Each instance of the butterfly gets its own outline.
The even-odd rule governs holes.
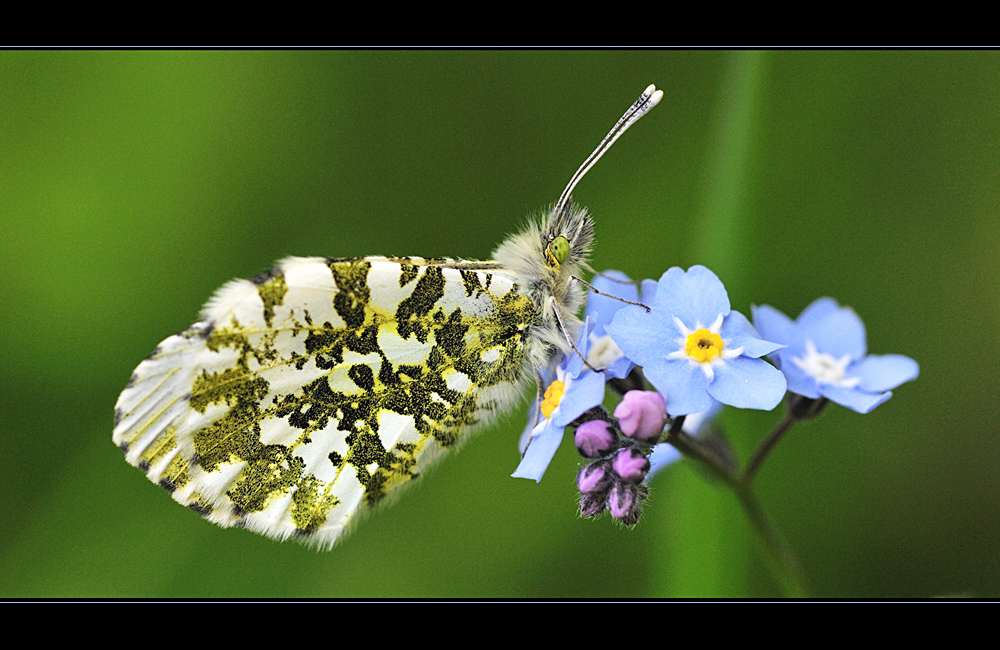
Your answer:
[[[165,340],[136,368],[116,404],[113,439],[129,461],[181,503],[218,525],[243,527],[276,539],[295,538],[328,550],[376,506],[386,502],[475,430],[516,404],[533,375],[537,382],[573,350],[588,285],[578,278],[594,240],[594,220],[569,197],[578,182],[626,129],[659,102],[663,93],[650,85],[576,172],[551,211],[497,247],[491,262],[392,256],[342,259],[290,257],[252,280],[233,280],[217,291],[191,327]]]

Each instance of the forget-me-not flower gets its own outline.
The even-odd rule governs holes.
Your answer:
[[[731,309],[727,292],[717,276],[704,266],[693,266],[686,272],[678,267],[670,268],[660,279],[651,311],[629,306],[619,310],[606,330],[629,359],[642,366],[645,376],[664,397],[671,417],[708,411],[713,399],[735,407],[771,410],[780,402],[787,388],[783,374],[759,357],[778,350],[782,345],[761,339],[746,317]]]
[[[541,408],[541,418],[536,426],[534,420],[538,400],[529,409],[529,422],[521,438],[520,449],[523,454],[521,462],[512,476],[540,481],[561,443],[565,427],[587,411],[603,402],[606,380],[626,377],[634,365],[621,351],[604,330],[624,303],[598,294],[590,294],[585,312],[583,329],[576,344],[579,351],[595,369],[605,368],[604,372],[594,372],[585,366],[582,359],[574,351],[567,354],[551,376],[542,376],[545,393]],[[618,282],[602,276],[597,276],[592,284],[601,291],[637,302],[639,291],[621,272],[610,271],[605,274],[626,282]],[[644,291],[653,291],[652,282],[644,283]]]
[[[754,323],[761,335],[788,346],[772,355],[787,379],[789,392],[813,399],[823,397],[860,413],[867,413],[891,397],[891,389],[918,376],[920,366],[912,359],[902,355],[867,355],[865,326],[854,311],[827,297],[816,300],[794,321],[783,313],[767,305],[753,308]]]

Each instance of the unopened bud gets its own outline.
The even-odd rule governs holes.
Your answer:
[[[610,483],[610,479],[604,462],[590,464],[583,468],[578,475],[577,479],[578,487],[581,493],[586,494],[596,494],[605,491]]]
[[[584,517],[595,517],[600,514],[605,510],[605,495],[601,494],[600,495],[582,494],[580,498],[580,514]]]
[[[625,481],[636,483],[641,482],[651,466],[647,457],[638,451],[631,449],[621,449],[615,456],[612,462],[612,468],[615,473]]]
[[[655,442],[661,435],[667,418],[665,402],[663,398],[659,393],[651,391],[628,391],[615,409],[614,414],[618,421],[624,435],[643,442]]]
[[[608,422],[601,420],[591,420],[577,427],[574,436],[576,447],[581,455],[588,458],[598,458],[610,451],[615,439],[611,426]]]
[[[612,487],[607,497],[607,507],[612,516],[621,521],[627,525],[631,525],[637,522],[641,513],[641,508],[639,505],[636,492],[633,486],[625,483],[615,483]]]

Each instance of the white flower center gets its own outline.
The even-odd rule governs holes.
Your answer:
[[[679,318],[673,315],[673,322],[682,336],[674,341],[680,346],[678,350],[669,354],[667,358],[676,360],[687,359],[692,366],[699,366],[709,380],[713,380],[715,368],[725,367],[725,360],[731,359],[741,355],[745,351],[743,347],[733,348],[729,346],[729,342],[719,336],[724,319],[721,312],[712,324],[706,328],[702,327],[701,323],[696,323],[693,329],[688,328]],[[699,345],[701,339],[696,336],[694,341],[691,336],[706,330],[711,335],[716,335],[718,341],[710,341],[714,343],[722,342],[713,353],[709,354],[704,351],[694,354],[692,350],[698,350],[704,346]]]
[[[860,377],[851,378],[846,376],[846,370],[852,361],[850,355],[845,355],[838,360],[829,354],[819,352],[811,340],[806,340],[806,355],[802,357],[792,357],[793,363],[821,384],[828,384],[844,388],[854,388],[860,381]]]
[[[624,354],[610,336],[606,334],[600,337],[590,334],[590,348],[587,355],[587,360],[590,365],[596,368],[606,368],[612,365],[616,361],[624,356]]]

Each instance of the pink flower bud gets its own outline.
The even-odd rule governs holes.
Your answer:
[[[614,442],[615,437],[609,424],[602,420],[591,420],[579,426],[575,431],[574,438],[577,449],[582,456],[589,458],[597,458],[602,456],[610,450]]]
[[[630,391],[625,394],[621,403],[616,407],[614,414],[624,435],[643,442],[655,442],[662,433],[666,420],[666,408],[664,399],[659,393],[651,391]]]
[[[636,502],[635,494],[631,486],[617,482],[612,488],[607,499],[607,507],[613,517],[620,520],[624,520],[631,519],[633,507]]]
[[[605,509],[605,495],[600,495],[582,494],[580,500],[580,514],[584,517],[594,517],[602,513]]]
[[[578,475],[577,479],[578,487],[581,493],[586,494],[594,494],[605,490],[609,482],[609,478],[603,462],[601,463],[593,463],[583,468]]]
[[[615,456],[612,462],[612,468],[615,473],[625,481],[637,483],[642,481],[649,469],[650,465],[648,458],[636,450],[628,449],[622,449]]]

